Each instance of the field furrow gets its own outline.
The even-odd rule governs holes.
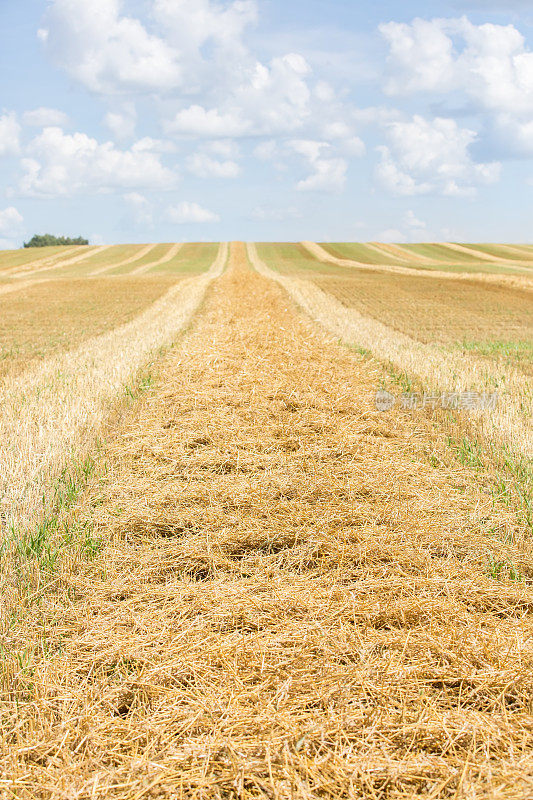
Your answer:
[[[243,245],[233,245],[229,271],[213,285],[204,308],[180,348],[160,361],[156,383],[119,425],[85,493],[64,519],[72,551],[28,620],[19,615],[8,628],[4,646],[3,745],[0,761],[5,789],[22,800],[184,798],[327,800],[354,798],[525,798],[533,792],[533,739],[530,716],[533,687],[533,557],[514,516],[489,498],[468,470],[429,462],[427,448],[432,430],[406,412],[379,414],[374,405],[378,368],[334,342],[300,313],[273,279],[251,272]],[[489,570],[494,563],[510,565],[528,581],[495,580]]]

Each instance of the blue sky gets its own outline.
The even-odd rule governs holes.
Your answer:
[[[432,3],[336,0],[81,0],[4,2],[0,6],[0,247],[18,246],[35,232],[88,236],[97,243],[237,239],[270,240],[385,240],[532,241],[533,180],[533,3],[529,0],[444,0]]]

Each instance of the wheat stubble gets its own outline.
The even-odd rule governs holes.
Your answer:
[[[11,627],[9,648],[33,652],[31,675],[14,660],[5,675],[3,785],[19,798],[454,798],[525,798],[532,789],[533,593],[525,585],[488,579],[487,552],[533,576],[533,560],[527,548],[502,542],[520,537],[510,516],[493,506],[465,470],[430,467],[425,454],[428,433],[405,414],[380,415],[372,404],[379,370],[343,350],[299,315],[281,288],[249,270],[242,245],[233,245],[229,272],[218,280],[180,351],[164,359],[155,391],[138,403],[110,443],[105,470],[73,511],[76,521],[89,521],[106,546],[93,563],[64,563],[60,587],[44,601],[31,623]]]

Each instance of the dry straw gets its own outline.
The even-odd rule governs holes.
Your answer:
[[[51,484],[72,456],[79,456],[93,439],[106,415],[107,406],[155,352],[172,341],[189,321],[200,303],[210,282],[221,273],[227,258],[227,245],[221,245],[217,258],[209,272],[204,275],[182,281],[131,322],[91,340],[74,350],[54,357],[16,377],[6,379],[0,386],[0,499],[4,534],[13,524],[16,528],[31,524],[43,509],[43,494],[48,501]]]
[[[106,546],[92,564],[68,562],[30,620],[10,627],[3,664],[3,745],[0,755],[0,791],[19,800],[341,800],[515,800],[532,796],[533,592],[522,582],[533,577],[531,549],[507,513],[496,507],[465,469],[431,465],[427,449],[440,453],[424,424],[403,413],[379,414],[373,404],[379,369],[338,345],[296,311],[276,284],[248,270],[243,247],[234,247],[231,271],[215,284],[204,310],[178,352],[172,351],[160,366],[157,390],[140,400],[109,445],[106,473],[94,481],[72,515],[76,522],[89,521]]]
[[[371,351],[376,358],[389,362],[409,375],[417,378],[433,392],[456,392],[471,391],[500,393],[497,409],[478,415],[477,424],[486,436],[498,439],[511,446],[517,452],[530,457],[533,453],[533,388],[529,379],[518,371],[489,363],[482,363],[463,354],[444,351],[416,340],[342,304],[308,280],[286,277],[274,272],[259,258],[255,244],[249,243],[248,248],[249,257],[254,267],[262,274],[280,283],[306,312],[316,321],[347,344],[360,346]]]

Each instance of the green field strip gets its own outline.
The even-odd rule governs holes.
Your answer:
[[[353,267],[331,264],[316,259],[301,245],[293,243],[257,243],[257,248],[259,256],[270,268],[287,275],[293,275],[299,273],[316,273],[348,276],[353,275],[355,270],[366,272],[365,267]],[[478,263],[454,263],[426,264],[416,261],[399,265],[397,260],[392,264],[422,272],[431,272],[438,271],[454,273],[466,273],[525,275],[529,274],[527,267],[493,264],[489,262]],[[339,244],[325,245],[321,243],[320,246],[333,255]],[[381,264],[368,264],[368,270],[372,271]]]
[[[371,248],[362,243],[320,243],[320,246],[335,257],[343,259],[350,259],[371,265],[377,265],[381,264],[390,265],[397,265],[399,262],[389,255],[384,254],[382,255]]]
[[[110,276],[128,274],[140,267],[163,258],[168,252],[172,246],[172,244],[164,243],[155,246],[151,251],[140,258],[132,262],[108,271],[105,274]]]
[[[116,245],[100,253],[96,253],[79,263],[61,268],[51,270],[46,274],[52,277],[79,277],[90,276],[93,271],[107,266],[112,267],[112,265],[132,256],[143,245]]]
[[[458,251],[448,247],[444,244],[432,243],[423,243],[419,244],[405,244],[397,245],[406,251],[439,261],[455,263],[479,263],[479,257]]]
[[[164,264],[159,265],[150,270],[145,273],[146,275],[163,274],[184,274],[191,275],[200,274],[208,270],[216,259],[220,247],[219,243],[188,243],[183,246],[172,260]]]
[[[513,245],[509,245],[509,250],[505,245],[491,244],[462,244],[463,247],[468,248],[473,248],[486,254],[507,260],[520,261],[533,261],[533,251],[529,251],[525,250],[522,252],[518,250],[518,246]]]
[[[296,243],[256,243],[258,256],[272,269],[287,275],[309,272],[325,274],[350,274],[350,267],[344,267],[323,262],[314,257],[304,246]]]
[[[78,247],[66,246],[53,246],[55,247],[31,248],[10,251],[0,251],[0,270],[5,270],[16,267],[31,267],[34,262],[39,262],[45,259],[53,258],[59,263],[63,260],[73,257],[82,251],[82,246]]]

